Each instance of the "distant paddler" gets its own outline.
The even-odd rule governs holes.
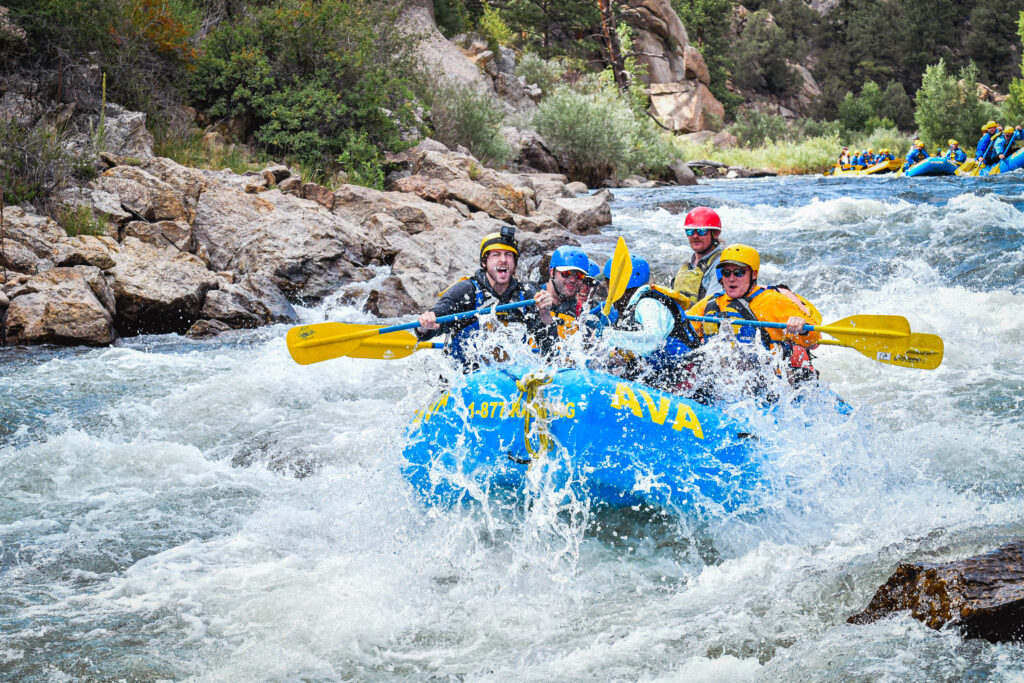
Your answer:
[[[944,155],[945,159],[957,164],[963,164],[967,158],[966,153],[960,148],[957,140],[953,139],[948,139],[948,148]]]
[[[977,144],[975,158],[978,164],[983,164],[990,146],[994,137],[998,136],[1001,130],[1000,125],[996,122],[991,120],[984,124],[981,128],[982,135]]]
[[[903,168],[904,172],[911,167],[929,157],[924,144],[919,138],[915,138],[913,141],[911,150],[908,151]]]

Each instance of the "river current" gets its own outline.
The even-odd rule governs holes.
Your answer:
[[[495,509],[485,504],[449,510],[425,508],[401,474],[404,429],[437,386],[439,355],[429,350],[392,362],[343,358],[304,367],[291,362],[282,325],[198,342],[171,335],[131,338],[104,349],[3,348],[0,356],[0,680],[460,680],[787,681],[1024,680],[1024,646],[962,640],[955,632],[932,630],[903,614],[864,627],[847,624],[901,561],[948,561],[1024,537],[1024,176],[990,178],[791,178],[712,181],[690,188],[615,191],[614,224],[583,246],[603,261],[621,234],[664,283],[688,254],[680,215],[659,207],[669,201],[711,205],[722,214],[726,240],[760,247],[763,279],[785,283],[814,301],[828,323],[859,312],[904,315],[914,331],[941,335],[946,345],[942,367],[927,372],[877,363],[853,350],[823,347],[816,363],[825,382],[856,409],[847,421],[781,422],[775,468],[792,486],[764,512],[701,521],[648,511]],[[305,321],[366,322],[365,314],[338,301],[301,311]]]

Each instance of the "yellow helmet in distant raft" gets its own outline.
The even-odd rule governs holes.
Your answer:
[[[752,247],[742,244],[733,244],[724,249],[720,257],[720,265],[730,263],[747,266],[756,274],[760,266],[760,257],[758,251]]]
[[[991,120],[984,124],[981,128],[982,133],[983,132],[995,127],[998,128],[999,124],[996,122]]]
[[[946,143],[950,146],[956,145],[959,145],[958,141],[954,139],[949,139]]]

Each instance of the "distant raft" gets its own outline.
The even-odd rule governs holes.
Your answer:
[[[897,171],[901,168],[904,163],[904,158],[884,161],[865,167],[857,167],[849,169],[844,169],[837,164],[828,175],[839,176],[858,176],[881,175]]]
[[[955,175],[960,165],[943,157],[929,157],[915,164],[907,169],[904,174],[908,177],[930,176],[951,175]]]
[[[730,512],[739,509],[769,487],[762,471],[759,443],[750,426],[720,409],[598,371],[571,369],[541,376],[509,368],[491,368],[467,376],[465,385],[446,392],[416,414],[408,430],[404,475],[429,505],[451,506],[501,490],[522,494],[531,481],[544,480],[545,490],[566,491],[597,506],[621,507],[648,504],[669,509],[712,508]]]

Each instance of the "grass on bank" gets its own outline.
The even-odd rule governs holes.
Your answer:
[[[836,133],[799,139],[767,140],[756,146],[717,148],[709,140],[699,145],[677,137],[672,141],[680,156],[686,160],[708,159],[729,165],[771,170],[781,174],[797,174],[820,173],[832,168],[836,161],[841,147],[847,145],[851,151],[871,149],[877,152],[884,147],[890,149],[897,158],[903,156],[910,144],[908,137],[894,128],[879,128],[868,134],[845,139]]]

